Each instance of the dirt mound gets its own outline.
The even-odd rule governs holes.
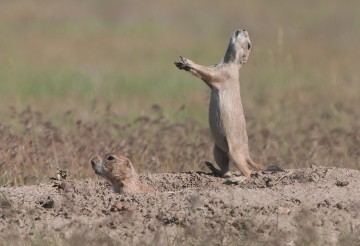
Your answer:
[[[225,184],[223,179],[203,173],[178,173],[142,174],[140,178],[144,182],[158,191],[153,193],[124,195],[114,194],[106,181],[89,179],[62,181],[51,181],[32,186],[10,187],[1,187],[0,236],[5,243],[21,244],[26,240],[39,244],[53,242],[63,245],[71,244],[92,245],[145,245],[187,245],[191,244],[234,245],[281,245],[335,244],[354,245],[360,244],[360,172],[356,170],[333,168],[314,167],[309,169],[289,170],[278,173],[255,172],[251,179],[240,185]]]

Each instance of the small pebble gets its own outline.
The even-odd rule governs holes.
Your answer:
[[[343,209],[344,208],[342,204],[341,203],[337,203],[336,206],[338,209]]]

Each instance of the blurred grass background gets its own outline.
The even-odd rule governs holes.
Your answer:
[[[287,167],[307,166],[314,162],[320,165],[334,165],[359,168],[360,160],[358,147],[360,142],[359,84],[360,2],[355,0],[344,3],[335,0],[301,1],[230,0],[225,2],[215,1],[170,1],[158,0],[152,1],[92,0],[84,1],[2,0],[0,5],[0,123],[13,135],[25,134],[27,128],[22,128],[20,120],[14,114],[31,108],[31,112],[41,112],[44,118],[67,133],[77,134],[75,121],[91,121],[97,123],[100,129],[102,121],[98,116],[106,114],[106,108],[110,107],[115,120],[120,124],[126,124],[140,116],[153,114],[152,105],[160,105],[165,118],[176,124],[190,118],[206,129],[209,91],[204,83],[176,69],[172,63],[181,55],[201,64],[210,65],[218,62],[224,53],[231,33],[238,28],[248,29],[253,45],[253,53],[241,72],[241,92],[247,120],[250,145],[256,160],[267,162],[278,162]],[[2,136],[1,163],[10,165],[12,161],[7,147],[9,139]],[[176,161],[164,159],[166,166],[163,171],[176,171]],[[127,131],[113,133],[113,137],[120,142]],[[63,119],[66,112],[72,112],[73,121]],[[80,164],[89,172],[84,156]],[[33,131],[32,140],[44,133]],[[211,157],[211,142],[205,155]],[[141,170],[150,171],[139,164]],[[16,145],[27,145],[18,141]],[[48,158],[54,158],[52,151]]]

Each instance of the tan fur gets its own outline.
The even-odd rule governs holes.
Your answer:
[[[119,193],[134,193],[149,192],[153,191],[153,190],[143,185],[140,181],[138,175],[129,159],[117,153],[109,153],[102,158],[98,156],[91,159],[92,168],[94,169],[95,173],[101,176],[111,182],[114,192]]]
[[[195,76],[203,80],[211,89],[211,96],[209,110],[209,123],[212,134],[215,141],[214,150],[214,157],[221,170],[217,170],[212,164],[207,164],[212,171],[223,176],[231,176],[229,169],[229,160],[232,160],[237,168],[243,173],[244,179],[249,177],[251,173],[249,169],[249,165],[258,170],[264,168],[264,166],[256,163],[251,160],[248,147],[248,139],[243,108],[240,95],[239,71],[243,64],[246,63],[251,52],[251,43],[249,38],[248,31],[240,29],[234,32],[231,37],[226,53],[222,61],[214,66],[206,67],[195,63],[190,60],[181,57],[181,61],[174,63],[178,68],[189,72]]]

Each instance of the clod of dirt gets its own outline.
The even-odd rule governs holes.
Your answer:
[[[281,214],[289,214],[291,211],[289,208],[285,207],[278,207],[278,213]]]
[[[0,208],[3,209],[7,208],[11,208],[11,202],[5,197],[0,197]]]
[[[337,186],[342,187],[347,186],[349,183],[349,181],[337,181],[336,184]]]
[[[338,209],[344,209],[344,207],[342,203],[337,203],[336,206]]]
[[[132,211],[133,210],[130,204],[128,203],[115,202],[111,207],[110,210],[112,212],[128,211]]]
[[[38,203],[44,208],[48,208],[47,209],[55,207],[54,206],[54,200],[50,197],[49,196],[46,200],[42,200]]]
[[[65,190],[66,186],[66,182],[64,181],[54,180],[53,183],[53,187],[55,187],[59,190]]]

